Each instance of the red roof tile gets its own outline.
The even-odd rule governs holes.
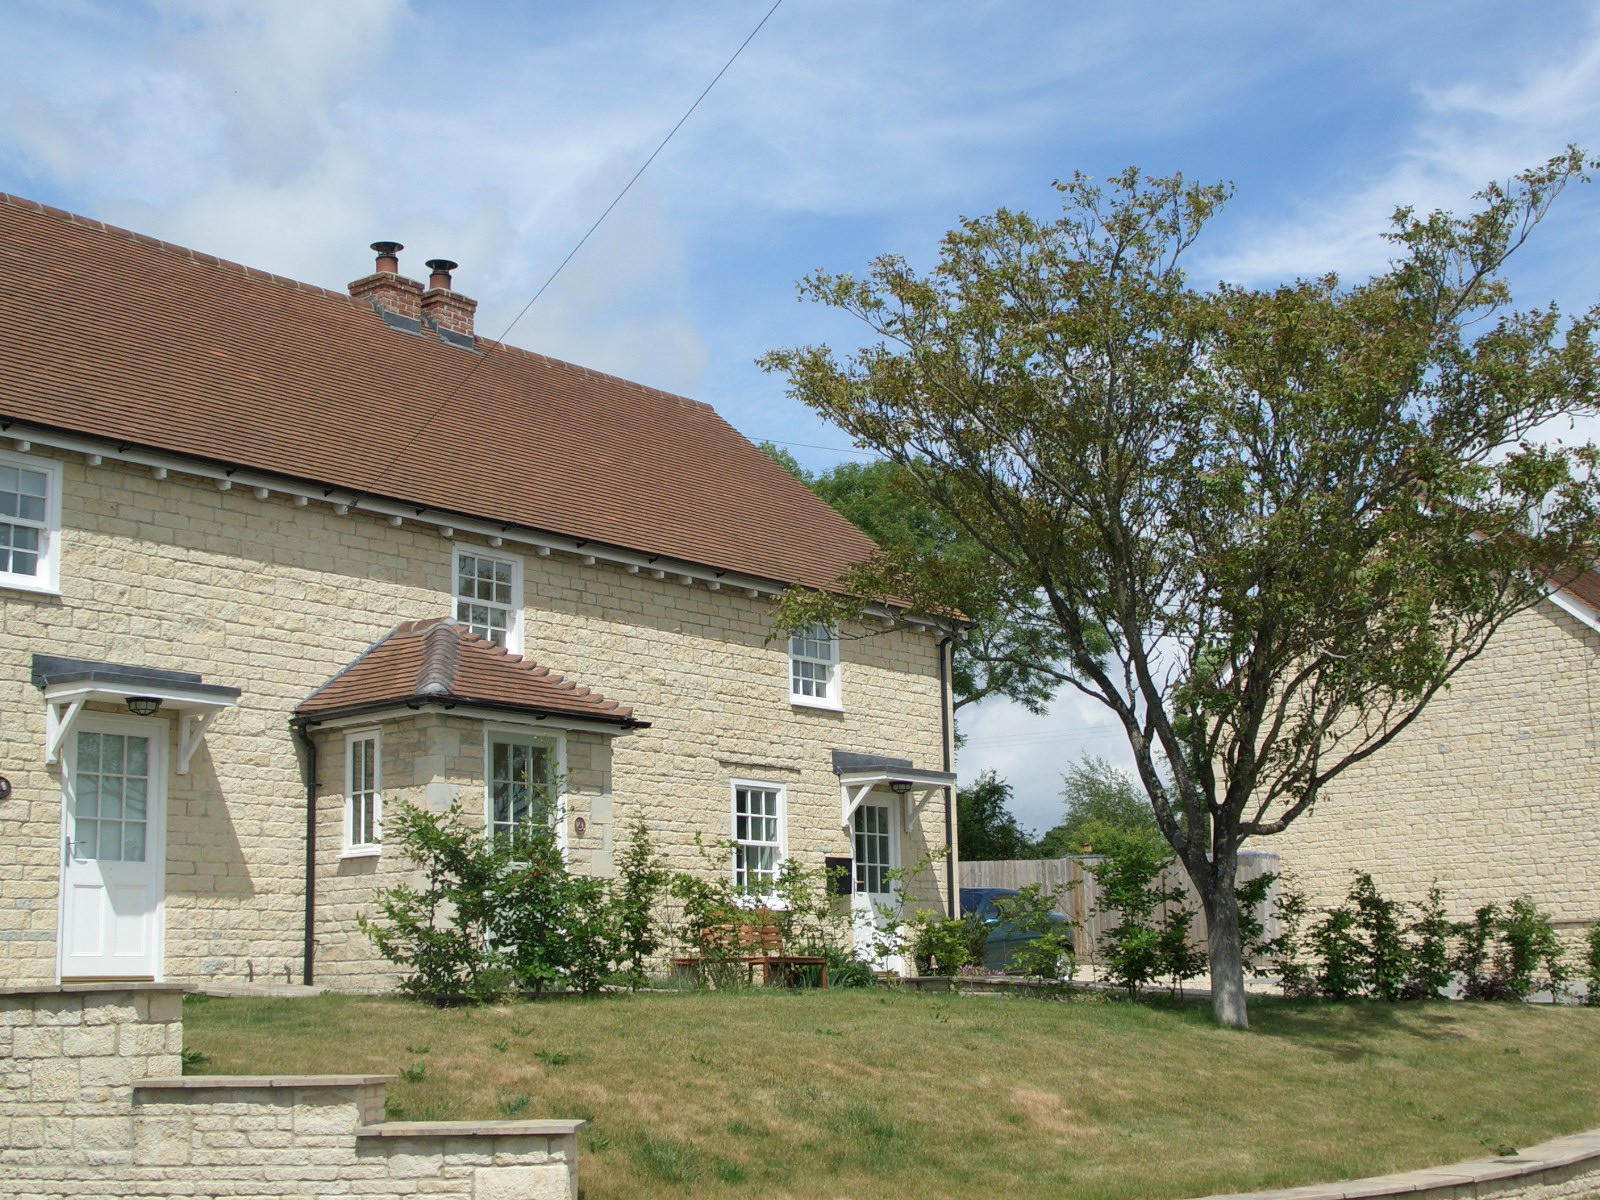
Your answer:
[[[1587,606],[1596,613],[1600,615],[1600,571],[1591,568],[1564,576],[1558,576],[1554,581],[1560,590],[1569,594]]]
[[[6,319],[0,322],[0,415],[414,504],[786,583],[825,587],[875,550],[871,541],[701,403],[484,339],[473,350],[390,328],[368,304],[0,193],[0,251]]]
[[[402,623],[296,707],[297,715],[327,717],[417,702],[454,703],[576,717],[634,728],[649,727],[647,722],[634,720],[632,710],[520,657],[443,617]]]

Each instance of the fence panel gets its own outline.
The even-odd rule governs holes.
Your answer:
[[[1037,883],[1049,890],[1062,889],[1058,910],[1074,920],[1078,961],[1097,964],[1101,942],[1106,930],[1119,923],[1120,914],[1102,910],[1098,883],[1088,868],[1104,860],[1102,856],[1079,856],[1066,858],[1038,860],[991,860],[959,863],[959,886],[963,888],[1018,888]],[[1191,945],[1203,951],[1206,947],[1207,927],[1200,899],[1185,871],[1174,860],[1164,872],[1159,884],[1163,889],[1180,883],[1185,893],[1185,905],[1197,914],[1191,929]],[[1278,873],[1280,861],[1275,853],[1246,851],[1239,854],[1237,883],[1241,886],[1266,873]],[[1260,913],[1267,938],[1277,937],[1279,929],[1272,911],[1278,887],[1274,882]],[[1162,905],[1155,914],[1158,923],[1168,915],[1171,905]]]

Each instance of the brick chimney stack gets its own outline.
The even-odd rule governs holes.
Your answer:
[[[405,248],[398,242],[381,241],[372,243],[371,248],[377,255],[375,273],[349,283],[349,293],[354,298],[368,300],[376,306],[402,317],[421,322],[423,307],[423,290],[419,282],[398,275],[398,253]]]
[[[474,337],[474,316],[478,302],[452,290],[451,272],[459,266],[456,262],[440,258],[426,261],[431,273],[428,289],[421,294],[421,315],[440,330],[470,338]]]

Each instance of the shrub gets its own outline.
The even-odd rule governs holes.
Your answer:
[[[1343,905],[1325,912],[1309,931],[1308,938],[1319,962],[1313,976],[1316,992],[1331,999],[1342,1000],[1361,994],[1365,950],[1356,932],[1357,920],[1352,910]]]
[[[828,961],[830,987],[860,988],[877,986],[877,974],[872,964],[857,957],[851,952],[836,946],[824,947],[823,955]]]
[[[491,938],[500,962],[510,971],[510,983],[516,990],[537,995],[564,982],[576,967],[583,990],[596,990],[589,980],[608,971],[615,956],[615,937],[601,937],[594,925],[592,880],[571,878],[552,829],[541,823],[518,830],[516,838],[486,838],[481,831],[461,827],[465,836],[496,862],[498,868],[487,886],[487,896],[497,909],[490,923]],[[597,953],[606,961],[594,965],[586,959]]]
[[[682,919],[682,939],[688,949],[700,957],[702,978],[720,988],[733,987],[742,977],[742,973],[734,968],[738,951],[721,932],[739,922],[748,911],[741,907],[731,881],[720,875],[709,878],[686,872],[674,872],[668,885],[668,892],[679,902]]]
[[[1504,911],[1491,904],[1478,909],[1471,920],[1456,927],[1461,941],[1454,964],[1462,976],[1463,993],[1467,998],[1490,1000],[1522,1000],[1542,986],[1558,993],[1566,980],[1563,952],[1549,916],[1539,911],[1530,897],[1518,897]],[[1542,965],[1544,976],[1536,974]]]
[[[642,820],[635,823],[617,861],[618,878],[613,894],[623,968],[629,986],[636,989],[646,982],[645,962],[662,946],[656,915],[658,904],[670,881],[670,874],[664,861],[656,852],[647,827]]]
[[[1585,1005],[1600,1007],[1600,922],[1591,925],[1587,933],[1585,958],[1586,976],[1586,988]]]
[[[404,883],[380,890],[375,898],[381,919],[360,918],[360,926],[384,956],[403,970],[402,991],[435,1002],[492,1002],[515,990],[535,994],[553,986],[570,986],[588,995],[597,992],[623,953],[619,910],[603,880],[570,874],[552,830],[540,823],[518,831],[514,838],[488,838],[480,827],[466,823],[457,805],[442,814],[402,805],[388,821],[385,840],[413,862],[423,879],[420,889]]]
[[[1382,896],[1369,872],[1358,872],[1349,894],[1349,901],[1354,907],[1355,926],[1363,943],[1364,959],[1360,965],[1360,982],[1363,994],[1374,999],[1394,1001],[1401,997],[1411,970],[1411,952],[1405,938],[1403,923],[1404,904]]]
[[[1176,904],[1186,896],[1182,888],[1174,888],[1167,896],[1174,906],[1170,907],[1157,930],[1157,949],[1160,974],[1169,980],[1169,986],[1174,994],[1181,995],[1183,982],[1204,973],[1209,964],[1207,952],[1190,943],[1196,912],[1185,905]]]
[[[776,903],[774,916],[782,933],[785,945],[794,953],[806,955],[826,955],[831,949],[850,943],[851,915],[848,907],[833,891],[834,876],[822,867],[806,868],[797,857],[790,856],[780,864],[774,886]]]
[[[1460,975],[1463,996],[1470,999],[1503,1000],[1516,998],[1496,971],[1494,961],[1494,940],[1499,917],[1499,909],[1492,904],[1479,907],[1470,920],[1459,923],[1455,928],[1459,942],[1453,965]]]
[[[1109,846],[1103,860],[1088,867],[1099,883],[1101,908],[1119,913],[1119,923],[1106,932],[1103,954],[1110,978],[1136,999],[1141,988],[1170,972],[1170,948],[1155,925],[1155,911],[1162,903],[1179,901],[1185,896],[1181,888],[1163,889],[1158,882],[1171,856],[1147,841],[1128,839]]]
[[[495,885],[509,862],[504,848],[464,824],[458,806],[440,815],[407,804],[389,812],[385,830],[386,841],[408,855],[423,878],[420,889],[403,883],[380,891],[375,899],[382,922],[361,915],[358,924],[383,956],[403,969],[401,991],[438,1002],[456,999],[493,1000],[511,985],[501,952],[490,943],[499,915],[495,905]]]
[[[1498,927],[1500,937],[1496,955],[1496,966],[1510,992],[1519,999],[1524,999],[1533,991],[1545,986],[1558,995],[1566,979],[1563,951],[1549,915],[1540,911],[1530,897],[1515,898],[1501,918]],[[1545,969],[1542,977],[1535,974],[1541,966]]]
[[[786,949],[791,953],[828,958],[831,986],[875,985],[876,976],[871,965],[860,961],[842,947],[851,945],[851,912],[831,888],[832,878],[824,868],[806,868],[796,856],[781,861],[768,898],[740,891],[725,868],[698,837],[695,842],[704,868],[698,872],[672,872],[666,889],[679,903],[682,922],[680,941],[701,959],[701,978],[722,989],[744,983],[743,951],[727,931],[749,922],[757,911],[777,926]],[[820,976],[820,968],[808,968],[807,975]],[[717,847],[731,849],[732,843],[722,842]]]
[[[1309,909],[1308,899],[1291,878],[1286,875],[1280,878],[1278,892],[1274,902],[1274,913],[1279,925],[1279,935],[1263,946],[1269,969],[1278,976],[1284,997],[1301,997],[1311,995],[1315,990],[1314,978],[1303,957],[1302,931]]]
[[[1068,926],[1052,917],[1061,901],[1061,889],[1047,890],[1040,884],[1030,884],[1020,889],[1015,896],[998,898],[995,903],[1001,919],[1023,932],[1036,935],[1013,952],[1009,965],[1024,974],[1051,980],[1070,979],[1075,971],[1074,947]],[[976,961],[983,960],[981,950]]]
[[[1267,872],[1235,888],[1242,956],[1246,968],[1258,976],[1264,973],[1261,963],[1272,950],[1272,942],[1264,937],[1265,925],[1260,913],[1279,875]]]
[[[1435,999],[1443,997],[1454,977],[1449,943],[1457,927],[1446,917],[1442,892],[1435,880],[1424,901],[1417,906],[1417,915],[1407,929],[1410,940],[1410,964],[1402,996],[1406,999]]]
[[[916,911],[911,920],[909,942],[909,953],[917,973],[953,975],[963,967],[982,962],[989,929],[982,921],[971,915],[946,918],[934,911],[925,909]]]

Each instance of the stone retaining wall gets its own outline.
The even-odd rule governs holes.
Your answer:
[[[105,1197],[248,1196],[255,1200],[305,1200],[333,1196],[428,1197],[451,1200],[571,1200],[577,1196],[577,1135],[583,1121],[384,1122],[384,1091],[393,1076],[181,1076],[182,989],[147,984],[0,990],[0,1176],[19,1200]]]
[[[1590,1200],[1600,1199],[1600,1130],[1551,1140],[1509,1156],[1364,1179],[1265,1192],[1213,1195],[1203,1200],[1390,1200]]]

